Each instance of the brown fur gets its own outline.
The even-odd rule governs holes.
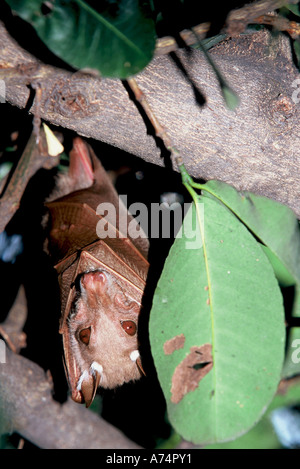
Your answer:
[[[86,402],[87,406],[92,402],[98,385],[111,388],[141,376],[141,364],[138,352],[138,338],[137,327],[144,287],[148,269],[148,263],[146,259],[148,248],[148,240],[142,236],[134,240],[120,237],[118,220],[120,216],[127,224],[133,220],[123,205],[119,203],[118,195],[104,169],[91,150],[81,139],[76,137],[71,155],[69,174],[60,177],[55,191],[46,205],[49,210],[49,251],[53,258],[58,275],[61,292],[62,314],[60,330],[63,335],[65,362],[73,399],[78,402]],[[115,206],[118,215],[116,224],[113,228],[117,238],[99,239],[96,233],[96,225],[102,217],[96,213],[97,207],[102,202],[109,202]],[[133,336],[122,324],[133,324]]]

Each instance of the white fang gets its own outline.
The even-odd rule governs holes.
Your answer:
[[[131,352],[130,354],[130,358],[134,363],[140,356],[139,351],[137,350],[135,350]]]
[[[77,388],[78,391],[82,390],[81,389],[82,383],[85,379],[89,377],[89,372],[86,370],[84,370],[84,371],[81,375],[78,381]]]
[[[98,362],[94,361],[91,365],[92,372],[93,371],[95,371],[101,374],[103,373],[103,368]]]

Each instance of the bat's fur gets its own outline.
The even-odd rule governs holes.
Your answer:
[[[141,376],[141,365],[138,349],[138,334],[134,331],[137,329],[143,291],[148,268],[146,257],[148,249],[148,241],[144,238],[133,240],[117,240],[107,241],[97,238],[95,224],[98,218],[95,211],[100,202],[109,201],[116,207],[120,216],[133,221],[124,206],[120,206],[117,194],[100,163],[82,140],[76,138],[71,156],[69,173],[58,177],[56,188],[47,204],[50,212],[49,225],[49,250],[56,260],[61,291],[62,305],[61,333],[63,334],[66,367],[73,399],[78,402],[85,402],[88,406],[92,402],[97,386],[112,388]],[[130,334],[122,324],[133,324],[134,333]],[[81,341],[81,333],[86,331],[87,340]]]

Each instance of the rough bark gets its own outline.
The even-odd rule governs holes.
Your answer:
[[[300,218],[300,165],[299,161],[300,145],[300,106],[292,98],[294,80],[300,77],[293,63],[289,40],[283,34],[274,38],[266,30],[227,39],[212,49],[211,54],[227,80],[240,97],[240,105],[234,112],[226,109],[215,75],[200,51],[178,51],[175,56],[157,56],[146,69],[136,77],[137,81],[162,125],[167,129],[174,145],[181,153],[187,168],[192,176],[206,180],[217,179],[230,183],[240,190],[249,190],[277,200],[291,207]],[[71,129],[81,135],[105,142],[159,165],[164,164],[159,146],[149,131],[148,127],[121,81],[92,77],[78,72],[74,74],[41,63],[25,51],[11,38],[2,23],[0,30],[0,61],[2,65],[0,76],[6,83],[6,100],[24,109],[29,97],[28,84],[38,82],[42,88],[41,117],[50,123]],[[198,104],[199,92],[204,96],[205,104]],[[37,109],[34,102],[30,112],[35,113]],[[179,61],[184,65],[185,73],[178,66]]]
[[[0,364],[0,433],[18,433],[42,449],[135,449],[140,447],[127,438],[121,432],[101,418],[84,407],[77,404],[70,400],[62,405],[52,399],[52,387],[44,372],[39,366],[23,357],[6,349],[6,362]]]

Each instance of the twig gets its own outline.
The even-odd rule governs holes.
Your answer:
[[[176,163],[179,167],[182,163],[182,159],[178,150],[174,147],[168,134],[163,126],[159,122],[157,118],[149,104],[144,94],[133,77],[127,80],[128,84],[135,97],[136,101],[141,105],[154,129],[156,137],[160,138],[163,142],[166,148],[171,154],[171,158],[175,160]]]
[[[19,353],[20,350],[26,346],[26,334],[22,331],[27,318],[27,305],[24,287],[22,285],[19,290],[15,301],[11,308],[7,317],[5,321],[0,324],[0,333],[10,349],[15,353]]]
[[[30,179],[39,169],[44,168],[49,169],[55,167],[58,163],[58,158],[49,156],[47,150],[44,134],[41,134],[41,140],[37,146],[36,140],[37,138],[35,130],[29,139],[24,151],[12,176],[3,194],[1,194],[0,205],[0,232],[2,232],[19,207],[21,198]],[[41,152],[41,148],[46,149]]]
[[[196,205],[197,205],[198,196],[194,189],[197,186],[187,171],[180,153],[175,147],[172,143],[170,138],[167,132],[164,127],[160,124],[157,118],[149,104],[144,94],[139,87],[135,79],[132,78],[127,80],[128,84],[130,88],[134,94],[135,98],[140,104],[145,112],[153,127],[155,131],[155,135],[160,138],[171,155],[172,162],[176,164],[181,175],[183,185],[186,187]]]
[[[258,17],[254,19],[253,23],[261,24],[265,25],[269,25],[278,31],[285,31],[294,39],[300,36],[300,24],[278,15],[278,16],[271,15],[266,14]]]
[[[226,31],[228,35],[236,35],[242,33],[246,28],[248,24],[256,24],[271,25],[276,29],[280,31],[286,31],[294,39],[300,35],[300,25],[294,21],[290,21],[286,18],[279,16],[270,15],[269,12],[277,9],[287,4],[287,0],[259,0],[236,10],[232,10],[229,14],[226,21]],[[189,46],[193,46],[197,44],[199,40],[198,38],[204,39],[211,27],[211,23],[207,22],[196,25],[191,29],[186,29],[180,32],[179,35],[185,44]],[[178,50],[180,46],[172,36],[166,36],[158,39],[156,43],[155,52],[155,56],[160,56]],[[297,0],[289,2],[290,3],[297,3]]]
[[[243,32],[246,28],[248,24],[255,23],[257,18],[270,12],[282,7],[288,3],[297,3],[298,0],[291,0],[288,2],[285,0],[259,0],[245,5],[239,9],[233,10],[229,13],[226,22],[227,26],[226,31],[230,36],[234,36],[239,34]]]
[[[156,43],[155,52],[155,56],[164,55],[177,50],[179,46],[174,38],[170,36],[166,36],[158,39]],[[185,44],[189,46],[193,46],[196,42],[194,34],[191,30],[186,29],[180,32],[179,34]],[[210,28],[210,23],[202,23],[193,27],[199,37],[204,38]]]
[[[42,93],[42,89],[41,85],[39,81],[35,81],[31,83],[31,87],[35,90],[36,95],[35,99],[36,103],[36,111],[33,118],[33,132],[35,136],[37,145],[40,145],[40,151],[42,152],[43,148],[40,144],[40,138],[41,116],[41,111]]]

